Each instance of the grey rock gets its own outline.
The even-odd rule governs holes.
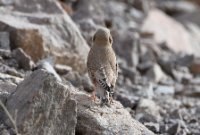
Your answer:
[[[62,80],[60,76],[58,75],[53,66],[50,59],[46,59],[42,60],[38,62],[36,68],[35,66],[35,70],[42,69],[43,69],[54,75],[54,78],[55,76],[57,80],[61,82]]]
[[[144,124],[147,128],[155,133],[158,133],[160,130],[160,125],[158,123],[154,123],[150,122],[148,123],[144,123]]]
[[[167,132],[170,134],[178,134],[180,132],[181,128],[179,123],[175,123],[177,124],[172,125],[168,130]]]
[[[0,49],[0,56],[4,58],[10,58],[11,56],[11,51],[6,49]]]
[[[199,27],[200,25],[200,15],[199,14],[200,10],[198,10],[196,11],[187,13],[179,15],[180,16],[176,16],[176,19],[180,22],[184,24],[191,23],[191,22],[198,25]]]
[[[151,116],[150,119],[156,120],[156,122],[160,121],[161,120],[160,111],[160,106],[157,105],[153,100],[149,99],[140,99],[139,103],[136,109],[136,119],[138,119],[138,120],[142,118],[143,116],[144,118],[146,114],[146,116]],[[153,121],[146,121],[149,122],[155,122]]]
[[[16,84],[10,82],[6,82],[0,81],[0,100],[4,103],[5,103],[7,99],[15,90],[17,86]]]
[[[33,61],[32,62],[31,57],[24,52],[23,49],[19,48],[18,48],[12,51],[12,57],[17,60],[18,63],[20,68],[23,68],[25,70],[31,70],[35,65]]]
[[[113,47],[118,55],[122,58],[126,60],[127,64],[126,62],[127,65],[132,67],[134,66],[136,67],[139,61],[138,53],[139,45],[139,37],[138,33],[125,30],[122,30],[117,33],[118,34],[113,35],[114,43]]]
[[[18,77],[11,75],[3,73],[0,73],[0,79],[4,81],[9,81],[13,83],[18,84],[23,80],[21,77]]]
[[[1,132],[0,130],[0,134],[3,135],[10,135],[9,131],[5,129],[4,128]]]
[[[9,33],[7,32],[0,32],[0,48],[3,49],[10,50],[10,46]]]
[[[76,120],[76,101],[70,98],[70,92],[71,88],[69,84],[65,86],[58,82],[54,76],[47,72],[43,70],[37,70],[26,78],[18,86],[15,93],[10,97],[6,105],[8,109],[12,116],[15,116],[15,112],[17,111],[16,122],[18,128],[18,132],[22,134],[35,134],[37,135],[42,134],[46,134],[55,135],[53,134],[68,135],[75,134]],[[9,122],[8,123],[9,126]]]
[[[174,95],[175,94],[175,90],[173,86],[169,86],[159,85],[155,88],[155,93],[159,95],[163,94],[166,95]]]
[[[114,102],[110,107],[104,106],[105,107],[100,107],[92,102],[90,98],[90,96],[85,93],[81,92],[73,91],[73,94],[72,94],[77,101],[78,105],[77,115],[78,121],[77,119],[76,133],[78,134],[89,135],[87,134],[94,135],[105,135],[109,134],[111,135],[120,134],[135,135],[142,134],[146,134],[150,135],[154,133],[151,132],[141,124],[137,121],[133,119],[127,110],[123,108],[123,107],[119,102],[115,101]]]
[[[88,92],[92,92],[94,90],[93,88],[93,84],[92,84],[90,79],[88,75],[89,74],[80,75],[79,73],[75,71],[72,71],[67,74],[63,76],[65,80],[66,80],[72,83],[72,85],[79,88],[84,90]]]
[[[162,70],[158,64],[154,64],[153,67],[150,68],[145,75],[149,80],[151,80],[155,82],[159,82],[167,79],[167,76],[166,75]]]
[[[158,0],[157,7],[164,11],[168,14],[174,16],[176,16],[180,14],[189,13],[196,11],[198,9],[197,5],[194,4],[188,1],[160,1]]]
[[[63,13],[64,11],[61,6],[58,2],[59,1],[43,0],[44,1],[36,0],[28,0],[30,1],[22,0],[17,0],[19,1],[15,1],[14,8],[14,10],[26,13],[39,13],[56,14]],[[38,4],[35,4],[36,3]]]

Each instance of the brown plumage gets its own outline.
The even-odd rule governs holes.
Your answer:
[[[107,101],[105,102],[110,102],[110,100],[112,100],[113,89],[114,89],[116,81],[118,75],[116,57],[114,51],[112,47],[113,40],[109,30],[105,28],[101,28],[97,30],[98,31],[94,34],[93,41],[93,46],[92,46],[88,56],[87,65],[89,75],[94,85],[94,93],[93,97],[95,100],[95,92],[97,92],[97,95],[101,98],[102,102]]]

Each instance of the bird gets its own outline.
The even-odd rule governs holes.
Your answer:
[[[94,35],[92,41],[92,46],[89,52],[87,60],[87,68],[89,76],[94,86],[94,90],[91,97],[94,102],[96,99],[96,95],[100,98],[101,104],[102,105],[107,104],[105,105],[109,105],[114,102],[113,101],[114,90],[116,83],[116,82],[118,75],[118,66],[117,62],[116,55],[112,47],[113,42],[113,38],[112,37],[109,29],[103,27],[98,29],[97,30]]]

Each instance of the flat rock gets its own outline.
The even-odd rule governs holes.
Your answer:
[[[88,134],[93,135],[107,135],[107,134],[111,135],[120,134],[133,135],[137,135],[142,134],[149,135],[154,134],[137,121],[133,119],[127,110],[123,108],[123,107],[119,102],[115,101],[114,102],[111,106],[112,107],[106,107],[108,106],[101,107],[97,105],[91,101],[90,96],[82,92],[73,91],[73,97],[77,100],[78,104],[77,116],[78,120],[77,121],[76,132],[77,134],[88,135]]]

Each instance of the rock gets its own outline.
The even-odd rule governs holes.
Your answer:
[[[154,133],[151,132],[141,124],[137,121],[133,119],[127,110],[123,108],[123,107],[119,102],[115,101],[114,102],[111,106],[112,107],[103,106],[105,107],[100,107],[97,105],[91,102],[90,97],[90,96],[82,92],[74,91],[73,90],[73,95],[75,99],[76,99],[78,104],[77,117],[78,118],[77,123],[76,130],[76,134],[89,135],[87,134],[96,135],[104,135],[111,134],[109,135],[120,134],[146,134],[150,135]]]
[[[182,126],[178,123],[177,123],[173,125],[168,129],[167,133],[168,132],[170,134],[178,134],[180,132],[181,128],[180,126]]]
[[[115,96],[116,94],[116,98],[119,102],[120,100],[120,102],[124,107],[128,107],[132,109],[135,109],[137,107],[139,99],[139,97],[131,95],[127,93],[127,95],[124,91],[124,93],[120,92],[116,92]]]
[[[12,116],[15,116],[17,110],[16,122],[18,129],[19,134],[48,134],[52,135],[55,134],[64,135],[68,135],[75,134],[76,121],[76,102],[70,96],[70,91],[71,89],[69,85],[65,86],[58,82],[54,76],[43,70],[37,70],[26,78],[18,86],[15,93],[10,97],[6,105],[8,109]]]
[[[17,86],[16,85],[16,84],[10,82],[6,82],[0,81],[0,101],[1,99],[2,103],[5,103],[7,99],[15,90]]]
[[[160,129],[160,125],[158,123],[154,123],[151,122],[143,124],[147,127],[147,128],[155,133],[158,133]]]
[[[22,68],[26,70],[30,70],[35,66],[33,61],[31,60],[30,56],[27,55],[23,50],[24,49],[18,48],[14,50],[13,49],[12,56],[12,57],[16,59],[18,63],[20,68]]]
[[[153,81],[156,82],[160,82],[162,80],[166,80],[167,78],[166,74],[163,72],[159,65],[155,64],[154,64],[152,68],[149,69],[145,75],[148,79]]]
[[[88,92],[93,92],[94,90],[93,84],[92,83],[88,75],[89,74],[84,74],[82,77],[81,81],[82,83],[83,89]]]
[[[82,36],[78,28],[67,14],[54,14],[56,15],[38,14],[40,15],[17,13],[13,12],[12,14],[0,14],[0,30],[9,32],[10,35],[11,49],[19,48],[19,47],[23,49],[31,58],[35,62],[36,62],[45,57],[50,56],[54,57],[57,64],[65,64],[70,66],[74,69],[80,72],[85,72],[86,68],[85,64],[88,52],[89,52],[89,48]]]
[[[200,10],[198,10],[193,12],[183,14],[178,16],[176,16],[176,19],[180,22],[184,24],[193,23],[199,26],[200,26],[200,14],[199,16]]]
[[[42,60],[38,62],[36,68],[35,66],[34,70],[41,69],[43,69],[54,75],[54,78],[55,76],[57,80],[61,82],[62,80],[55,70],[52,64],[50,59],[45,59],[43,60]]]
[[[187,0],[189,1],[195,4],[196,4],[200,5],[200,1],[198,0]]]
[[[69,74],[64,75],[64,79],[72,83],[72,85],[88,92],[92,92],[94,90],[93,88],[93,84],[92,84],[88,75],[88,74],[81,75],[77,72],[76,71],[72,71],[68,73]]]
[[[137,120],[139,120],[141,122],[157,122],[161,119],[160,114],[159,112],[160,108],[155,102],[150,99],[141,99],[139,102],[139,103],[136,109],[136,116],[135,116]],[[143,120],[151,120],[149,121],[141,121]],[[147,115],[147,119],[145,118]]]
[[[35,0],[28,0],[30,1],[23,0],[19,0],[14,3],[14,7],[13,11],[14,10],[26,13],[39,13],[56,14],[63,13],[64,11],[61,6],[58,2],[59,1],[43,0],[45,1]]]
[[[0,56],[4,58],[11,58],[11,51],[9,50],[4,49],[0,49]]]
[[[10,135],[10,133],[5,129],[0,132],[1,134],[2,135]]]
[[[126,60],[128,66],[134,66],[136,67],[139,61],[138,53],[139,45],[139,37],[138,33],[133,32],[129,31],[126,30],[126,32],[123,30],[118,32],[118,36],[117,34],[113,36],[114,42],[113,47],[116,53],[122,58]]]
[[[196,50],[193,50],[190,40],[190,36],[186,29],[185,29],[183,25],[171,18],[159,10],[155,10],[155,9],[150,11],[146,19],[143,24],[142,29],[143,32],[147,32],[155,34],[154,35],[155,41],[159,44],[165,42],[168,47],[175,52],[183,52],[189,54],[194,54],[194,52],[197,56],[198,54]]]
[[[195,58],[192,63],[190,67],[188,68],[190,68],[190,72],[194,74],[199,74],[200,72],[200,58]]]
[[[173,86],[169,86],[159,85],[155,88],[155,93],[161,95],[161,94],[168,95],[174,95],[175,91],[174,87]]]
[[[13,4],[14,2],[14,0],[0,0],[0,5],[4,5],[4,6]]]
[[[0,73],[0,80],[7,81],[9,81],[15,84],[16,84],[20,83],[23,79],[19,77],[14,76],[3,73]]]
[[[0,32],[0,48],[3,49],[10,50],[10,46],[9,33],[7,32]]]
[[[199,57],[200,56],[196,53],[200,50],[200,44],[199,46],[200,42],[200,25],[198,25],[194,23],[188,22],[190,23],[186,23],[185,26],[188,30],[190,35],[191,45],[192,43],[193,50],[195,50],[195,53],[194,54]]]
[[[120,67],[120,68],[122,71],[123,76],[128,78],[132,81],[131,82],[135,83],[136,81],[136,76],[140,76],[140,75],[134,67],[132,67],[132,68],[128,66],[123,65],[121,66]]]
[[[71,67],[66,65],[56,64],[54,67],[55,69],[58,73],[59,74],[63,75],[68,73],[68,72],[72,71],[72,68]]]
[[[190,13],[196,11],[198,8],[199,7],[194,4],[188,1],[160,1],[157,3],[157,7],[165,12],[170,15],[175,16],[180,15],[178,14]]]
[[[136,22],[133,20],[137,20],[134,18],[138,18],[136,19],[140,21],[143,16],[143,14],[139,11],[129,7],[129,6],[122,2],[118,1],[109,1],[101,0],[103,1],[93,0],[83,0],[81,1],[77,1],[74,7],[75,12],[72,17],[74,21],[78,23],[82,20],[86,20],[91,19],[98,25],[105,26],[109,28],[127,29],[132,28],[137,28],[138,26]]]
[[[182,115],[180,110],[175,110],[170,113],[170,118],[175,119],[177,119],[182,120],[182,118],[183,120]]]

